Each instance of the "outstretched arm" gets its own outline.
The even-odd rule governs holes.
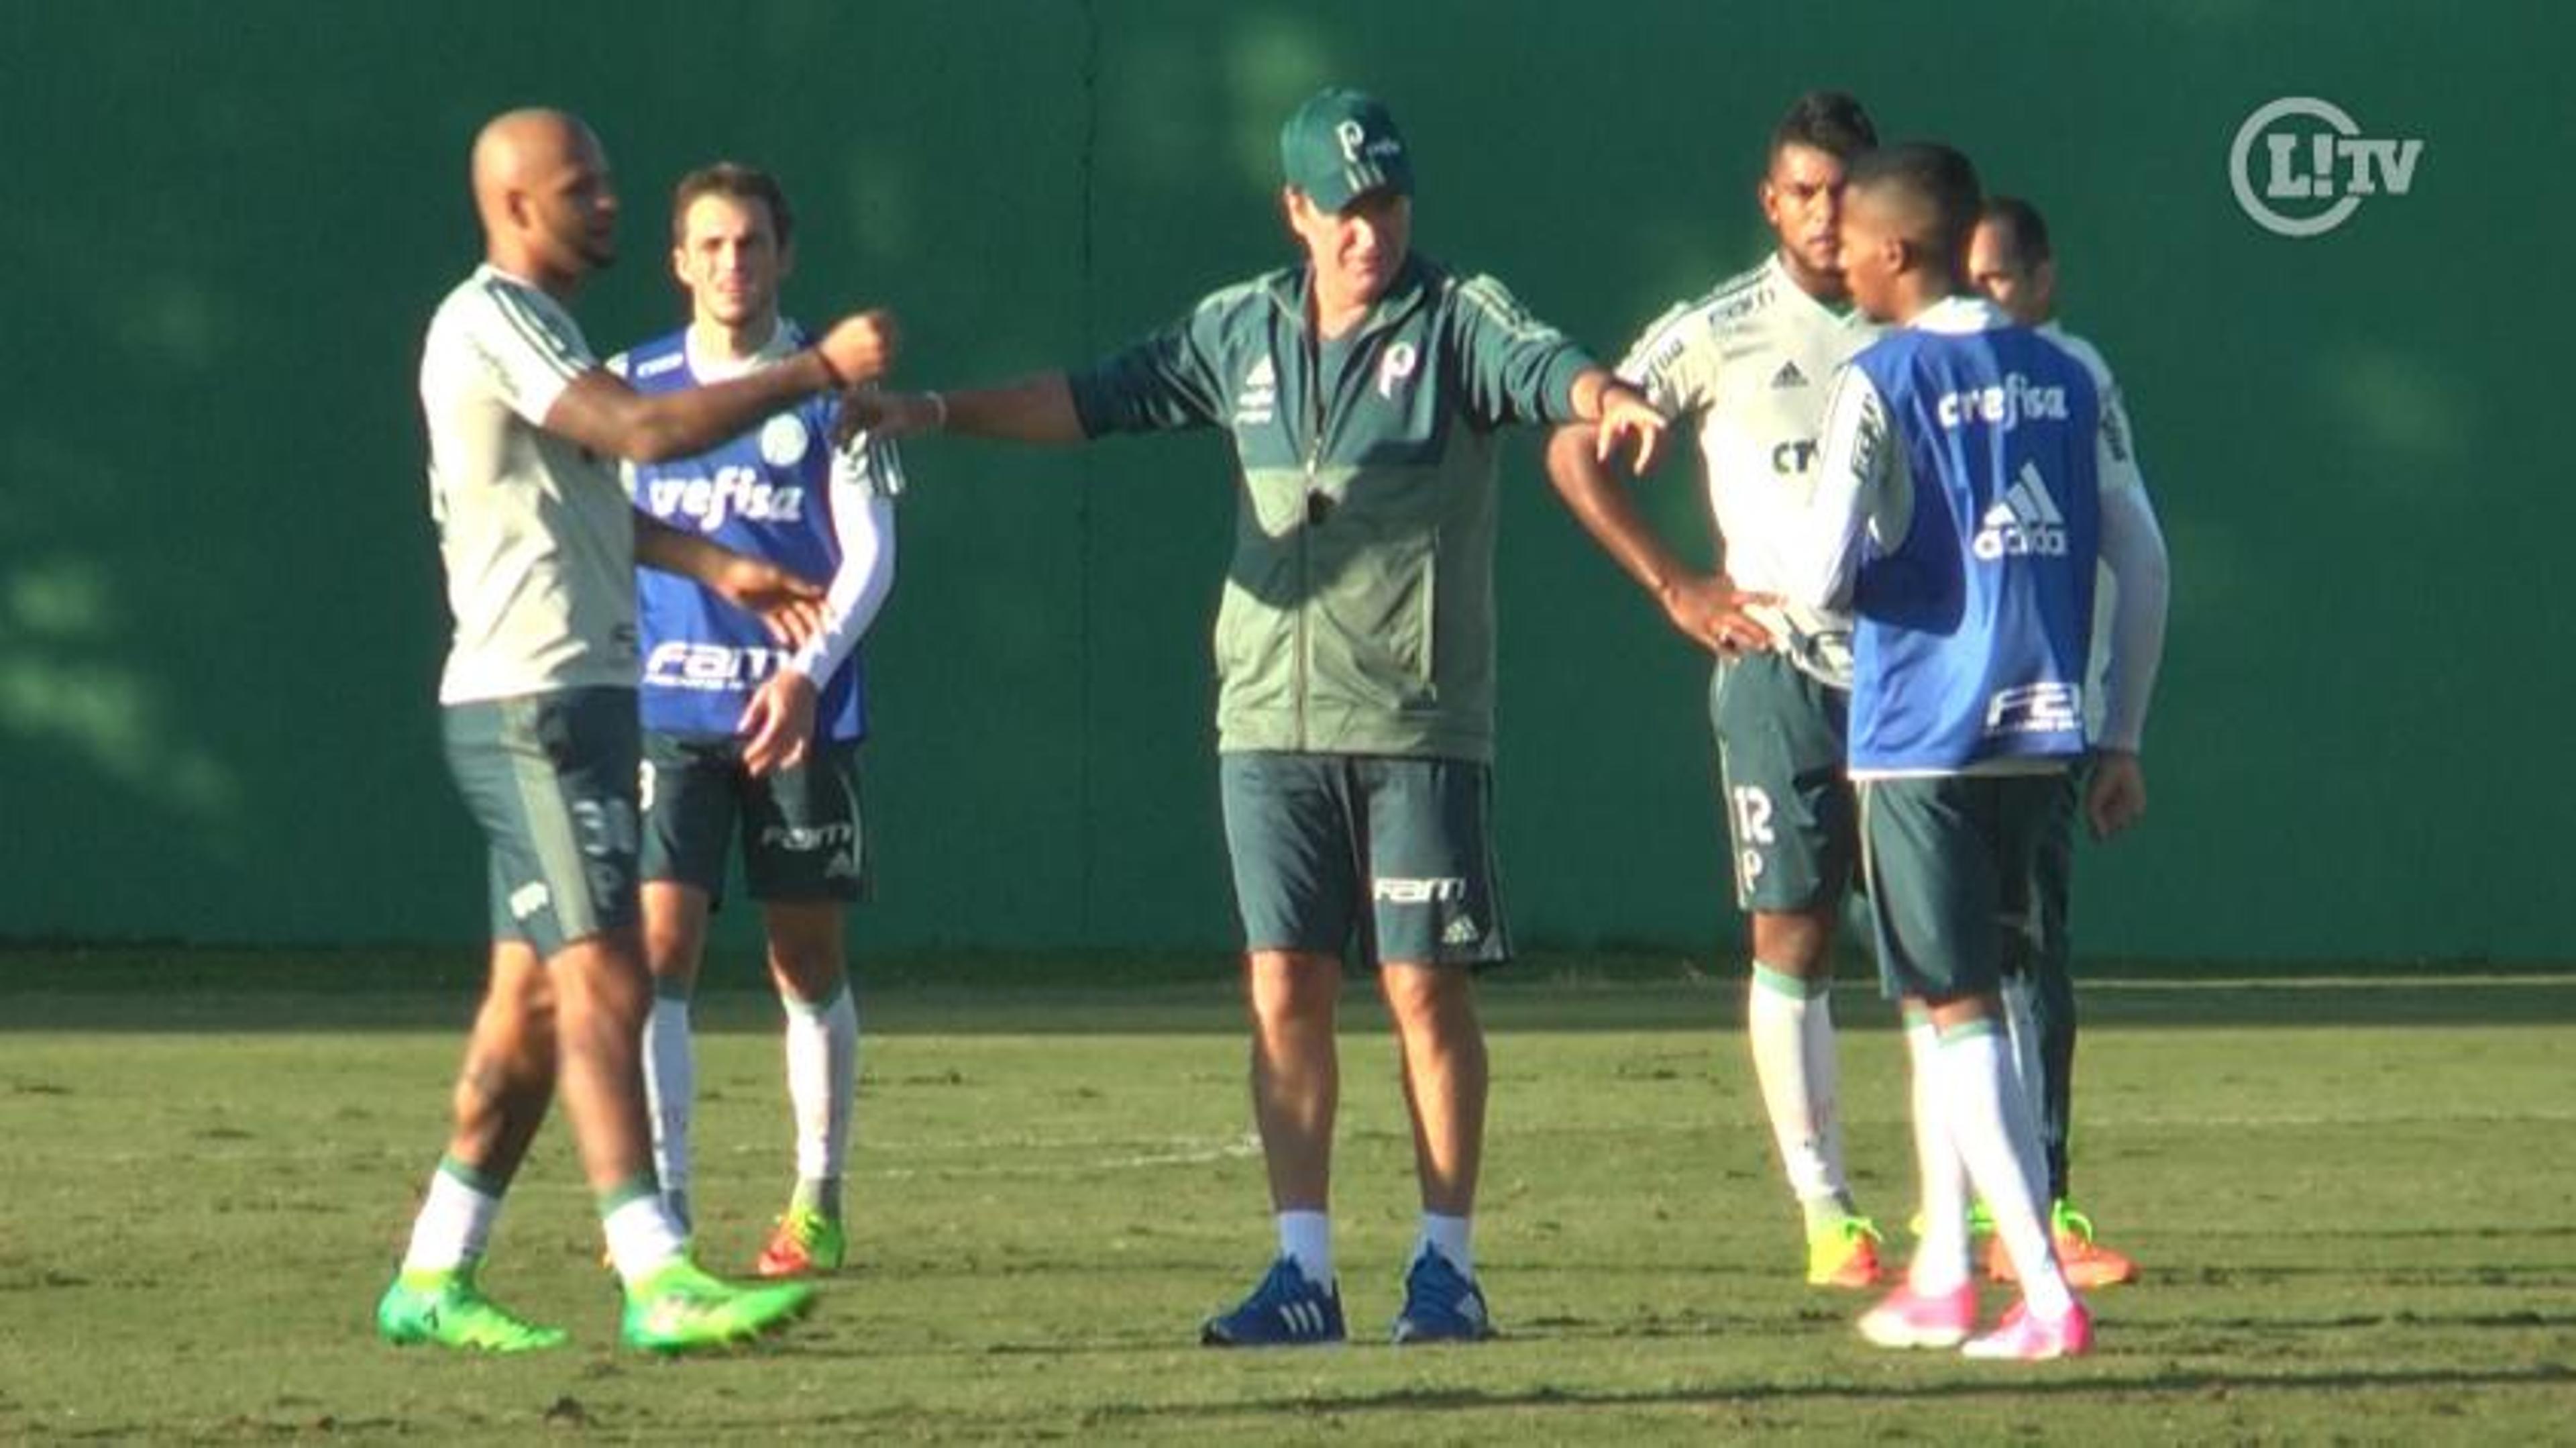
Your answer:
[[[574,378],[546,411],[542,426],[604,456],[651,462],[700,453],[746,430],[756,422],[815,393],[861,385],[881,375],[891,364],[898,340],[892,315],[871,311],[842,320],[816,344],[776,364],[724,382],[647,396],[638,393],[610,371],[596,367]]]
[[[863,431],[889,439],[938,432],[1037,444],[1071,444],[1086,438],[1064,374],[1051,371],[990,388],[942,392],[882,392],[864,388],[845,394],[834,432],[844,440]]]
[[[1591,367],[1576,375],[1570,398],[1577,418],[1594,423],[1594,456],[1604,464],[1633,444],[1632,472],[1642,476],[1657,463],[1668,423],[1666,418],[1639,391],[1603,368]]]

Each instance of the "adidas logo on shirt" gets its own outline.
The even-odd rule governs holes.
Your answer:
[[[2034,464],[2026,462],[2013,482],[1983,516],[1971,547],[1978,558],[1990,561],[2019,556],[2063,557],[2070,548],[2065,521]]]
[[[1809,380],[1793,360],[1785,362],[1772,378],[1769,385],[1772,390],[1782,390],[1809,386]]]
[[[1276,414],[1276,375],[1272,360],[1265,355],[1257,361],[1244,377],[1235,405],[1235,425],[1254,426],[1270,423]]]

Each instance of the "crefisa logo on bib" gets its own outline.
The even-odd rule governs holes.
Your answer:
[[[2238,204],[2250,219],[2274,234],[2295,238],[2314,237],[2344,224],[2367,198],[2407,194],[2426,145],[2422,139],[2369,136],[2346,110],[2314,97],[2282,97],[2259,107],[2240,124],[2229,154],[2230,181]]]

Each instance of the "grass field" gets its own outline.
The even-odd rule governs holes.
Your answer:
[[[2087,982],[2077,1188],[2107,1237],[2146,1263],[2147,1281],[2097,1296],[2102,1348],[2092,1359],[2028,1369],[1870,1350],[1849,1329],[1858,1302],[1798,1285],[1795,1229],[1753,1097],[1734,986],[1664,963],[1596,974],[1533,961],[1488,992],[1497,1086],[1478,1251],[1505,1339],[1465,1350],[1382,1346],[1413,1221],[1408,1147],[1380,1014],[1349,1012],[1337,1205],[1345,1297],[1358,1341],[1345,1349],[1224,1355],[1193,1346],[1197,1318],[1249,1285],[1270,1249],[1230,982],[1163,966],[1106,986],[1096,966],[901,973],[870,988],[854,1193],[857,1262],[800,1333],[742,1356],[660,1364],[613,1349],[613,1299],[565,1136],[551,1128],[513,1195],[487,1281],[518,1308],[574,1329],[574,1346],[532,1359],[476,1360],[379,1347],[367,1326],[435,1149],[471,990],[472,966],[20,954],[0,954],[0,1440],[651,1438],[729,1440],[1655,1442],[1802,1436],[1825,1441],[2538,1442],[2576,1438],[2576,977]],[[738,1270],[787,1184],[786,1127],[769,1006],[747,993],[707,997],[698,1211],[710,1261]],[[1901,1222],[1910,1188],[1897,1036],[1857,984],[1842,996],[1846,1113],[1865,1206]]]

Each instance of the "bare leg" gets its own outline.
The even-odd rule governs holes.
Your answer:
[[[1395,1021],[1402,1058],[1403,1078],[1412,1119],[1419,1182],[1424,1211],[1449,1216],[1471,1216],[1479,1177],[1489,1082],[1488,1059],[1470,972],[1462,968],[1390,963],[1381,969],[1381,985]]]
[[[558,1088],[576,1137],[585,1177],[595,1192],[604,1196],[640,1181],[653,1181],[652,1144],[641,1064],[641,1030],[650,994],[636,930],[621,927],[568,944],[547,963],[554,989],[560,1066]]]
[[[558,1074],[552,985],[531,946],[521,940],[494,943],[486,994],[477,1014],[453,1096],[453,1128],[446,1155],[496,1183],[509,1180],[523,1160],[551,1104]]]
[[[1807,980],[1828,979],[1832,973],[1830,951],[1834,933],[1835,911],[1821,907],[1815,910],[1798,912],[1757,911],[1750,918],[1754,959],[1774,969]]]
[[[1330,954],[1256,950],[1248,955],[1246,971],[1248,1001],[1252,1017],[1251,1083],[1256,1119],[1263,1144],[1274,1210],[1323,1212],[1328,1209],[1333,1134],[1338,1102],[1338,1065],[1335,1019],[1341,984],[1341,962]]]
[[[773,982],[781,993],[811,1004],[827,1000],[845,984],[845,906],[839,901],[772,902],[763,907],[768,939],[768,962]]]
[[[646,881],[640,886],[645,960],[656,992],[684,996],[692,993],[700,971],[711,904],[709,893],[695,886],[673,881]]]

